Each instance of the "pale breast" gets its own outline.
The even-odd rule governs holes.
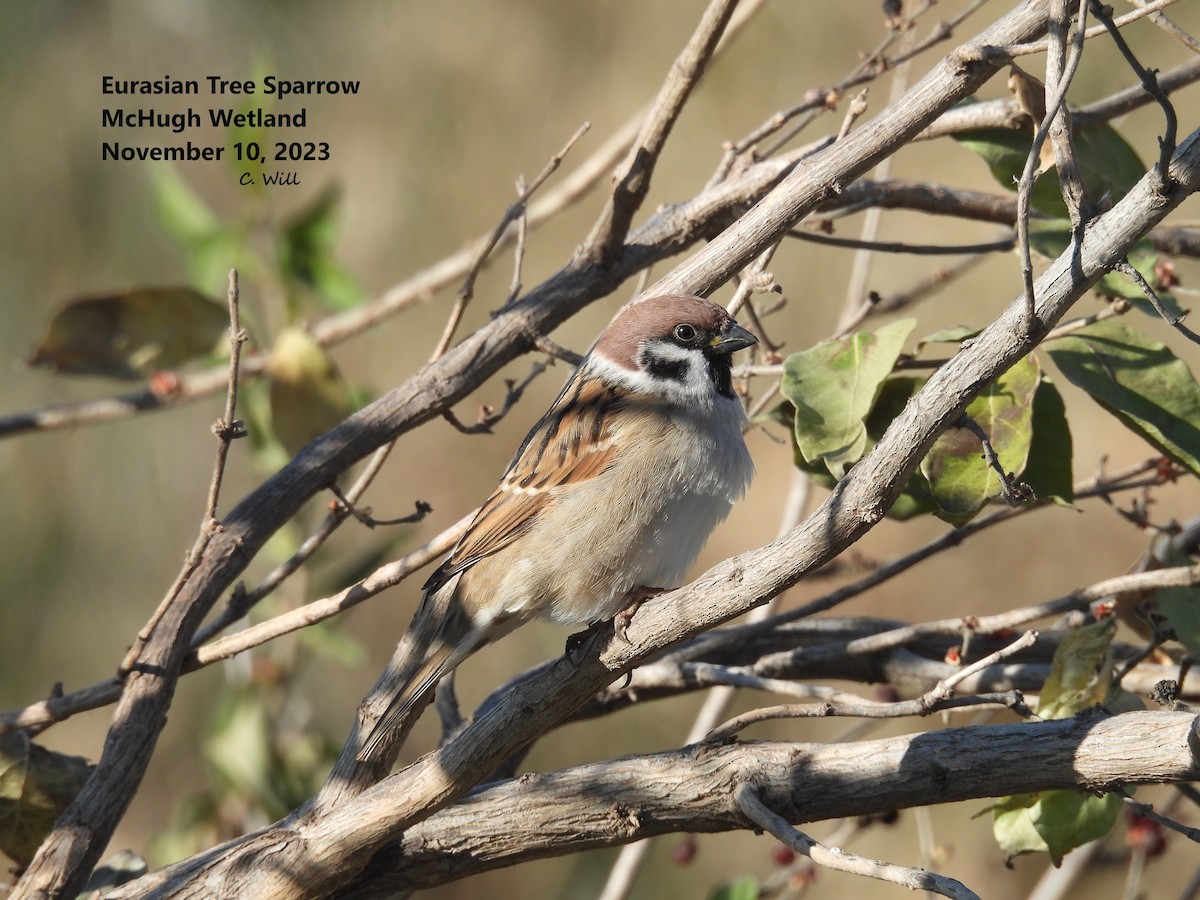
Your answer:
[[[522,540],[478,564],[469,575],[486,577],[505,598],[506,610],[521,617],[540,615],[565,623],[582,624],[609,618],[624,606],[631,587],[672,587],[680,583],[710,534],[744,492],[754,469],[740,432],[745,418],[738,403],[719,403],[710,415],[643,416],[620,430],[621,451],[606,470],[586,483],[563,490]]]

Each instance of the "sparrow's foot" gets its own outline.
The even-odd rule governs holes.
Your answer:
[[[648,587],[639,585],[632,588],[626,595],[626,606],[616,613],[613,619],[614,634],[626,644],[631,643],[627,635],[627,629],[637,611],[646,600],[663,593],[667,591],[667,588]]]

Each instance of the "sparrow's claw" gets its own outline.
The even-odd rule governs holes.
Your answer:
[[[613,619],[614,634],[626,644],[631,644],[627,634],[627,629],[637,611],[646,600],[663,593],[669,589],[637,585],[626,594],[627,605],[618,612]]]

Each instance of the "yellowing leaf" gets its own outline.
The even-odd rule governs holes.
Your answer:
[[[23,731],[0,734],[0,850],[19,865],[27,865],[56,820],[76,796],[94,768],[81,758],[54,753],[32,743]]]
[[[955,524],[963,524],[975,515],[989,499],[1001,492],[1000,478],[983,457],[981,443],[974,433],[963,427],[952,427],[939,437],[921,464],[921,472],[929,482],[939,517]],[[1030,356],[1015,364],[982,392],[967,408],[966,413],[985,433],[1006,473],[1020,473],[1025,466],[1032,441],[1033,399],[1040,380],[1040,370],[1035,358]]]
[[[1046,719],[1068,718],[1105,700],[1112,685],[1112,641],[1116,628],[1116,620],[1111,618],[1072,630],[1064,639],[1054,654],[1051,673],[1043,686],[1036,714]]]
[[[142,379],[158,371],[173,369],[190,360],[215,353],[228,331],[228,314],[225,308],[189,287],[135,289],[127,292],[79,299],[66,303],[56,312],[44,337],[28,360],[30,365],[47,367],[61,374],[96,375],[126,379]]]
[[[319,344],[307,333],[297,328],[288,328],[281,333],[273,346],[267,368],[272,423],[276,435],[288,453],[293,455],[310,442],[342,421],[354,408],[350,391],[333,361]]]
[[[1104,836],[1110,831],[1122,808],[1121,798],[1113,793],[1098,797],[1078,791],[1059,790],[1003,798],[993,809],[993,832],[997,842],[1010,858],[1024,853],[1047,852],[1057,866],[1069,850]]]

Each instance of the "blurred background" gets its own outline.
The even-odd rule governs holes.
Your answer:
[[[649,101],[704,10],[700,0],[607,3],[572,0],[317,3],[107,2],[0,5],[0,104],[7,122],[0,177],[0,415],[129,391],[132,385],[98,377],[68,377],[25,365],[55,310],[68,300],[132,288],[188,284],[219,299],[225,288],[170,231],[182,205],[196,199],[222,225],[245,234],[210,271],[243,265],[243,305],[254,348],[267,348],[288,322],[314,321],[332,310],[295,300],[254,261],[265,240],[337,194],[321,223],[349,297],[370,298],[491,230],[513,199],[516,176],[534,177],[585,120],[592,127],[562,167],[566,173]],[[223,397],[104,424],[0,438],[0,707],[13,708],[46,696],[57,681],[70,691],[109,677],[176,574],[200,524]],[[132,848],[159,866],[263,814],[236,804],[247,784],[284,806],[314,779],[412,614],[423,575],[351,611],[334,625],[185,677],[141,792],[109,849]],[[709,71],[674,131],[641,216],[698,192],[720,160],[723,142],[737,140],[775,113],[845,76],[886,34],[884,15],[874,0],[768,3]],[[1095,502],[1032,514],[980,537],[838,611],[916,619],[1001,612],[1124,572],[1147,547],[1148,537]],[[379,532],[349,524],[262,611],[267,614],[329,594],[376,562],[418,546],[484,500],[518,443],[569,374],[561,362],[540,378],[492,435],[463,435],[439,419],[403,438],[365,501],[381,517],[404,515],[421,499],[436,510],[420,524]],[[307,129],[268,135],[268,139],[328,142],[329,160],[291,164],[301,183],[259,190],[238,186],[239,167],[228,161],[158,166],[101,160],[100,143],[231,145],[231,135],[207,126],[188,134],[101,128],[102,108],[151,106],[168,111],[235,104],[208,96],[163,98],[105,98],[100,79],[260,78],[269,72],[286,79],[359,80],[359,94],[289,98],[277,110],[307,109]],[[844,302],[853,253],[792,242],[769,266],[789,301],[767,326],[786,354],[830,335]],[[454,287],[329,351],[348,383],[366,395],[381,395],[428,360],[454,298]],[[538,744],[526,763],[535,771],[680,745],[701,700],[698,695],[563,729]],[[981,802],[932,810],[938,869],[998,898],[1024,897],[1047,863],[1039,856],[1005,868]],[[633,896],[702,896],[737,875],[772,873],[774,839],[740,833],[699,837],[696,858],[682,866],[674,854],[680,837],[659,840]],[[758,477],[749,495],[709,544],[695,571],[775,537],[793,475],[785,434],[779,429],[750,434]],[[430,892],[446,898],[516,891],[546,897],[595,896],[617,851],[603,851],[524,865]],[[919,336],[953,324],[983,326],[1020,291],[1016,257],[1000,253],[917,308]],[[1153,451],[1060,379],[1073,432],[1076,478],[1142,461]],[[565,632],[538,624],[473,658],[459,674],[464,708],[519,671],[561,651]],[[946,140],[907,148],[894,159],[891,174],[998,192],[981,160]],[[565,262],[602,205],[595,191],[529,238],[521,281],[535,286]],[[926,243],[987,240],[994,226],[886,212],[878,238]],[[880,525],[854,549],[863,559],[886,560],[949,527],[928,518]],[[906,811],[895,825],[866,830],[853,852],[909,865],[919,861],[915,817]],[[1084,104],[1136,81],[1110,48],[1086,55],[1070,100]],[[104,708],[57,725],[39,740],[52,748],[97,759],[111,712]],[[241,441],[233,446],[220,508],[226,512],[269,473],[271,456]],[[483,323],[508,293],[512,254],[504,253],[482,275],[459,335]],[[554,340],[581,353],[635,287],[631,283],[562,326]],[[891,295],[928,273],[942,261],[877,254],[867,288]],[[1126,32],[1145,63],[1164,69],[1185,62],[1190,52],[1143,21]],[[912,84],[947,51],[1010,8],[992,1],[900,75]],[[1200,492],[1192,479],[1153,495],[1156,523],[1200,513]],[[249,569],[246,584],[254,585],[324,513],[323,497]],[[1148,106],[1117,123],[1145,161],[1153,158],[1162,115]],[[896,896],[896,890],[822,871],[810,895]],[[845,724],[788,722],[754,734],[804,740],[835,740]],[[1119,896],[1123,865],[1098,869],[1078,889],[1098,898]],[[1147,886],[1180,884],[1187,848],[1153,862]],[[463,422],[504,399],[503,381],[495,378],[457,411]],[[1198,354],[1148,318],[1137,325],[1197,367]],[[1199,92],[1193,87],[1175,96],[1182,135],[1196,126]],[[407,753],[432,747],[438,732],[430,715],[415,732]],[[1200,8],[1184,3],[1169,12],[1186,30],[1200,32]],[[290,728],[289,772],[263,775]],[[808,140],[837,130],[845,104],[800,137]],[[831,587],[821,580],[792,590],[785,604],[796,605]],[[881,108],[891,88],[887,78],[870,85],[869,115]],[[1196,263],[1178,261],[1183,285],[1198,284]],[[873,729],[877,737],[923,726],[905,721]],[[531,364],[524,358],[503,374],[521,379]],[[965,4],[947,2],[933,12],[947,19]],[[1006,96],[999,77],[980,96]],[[936,21],[926,16],[914,32],[923,38]],[[837,233],[854,237],[860,225],[851,219]],[[1196,220],[1195,202],[1176,218]]]

